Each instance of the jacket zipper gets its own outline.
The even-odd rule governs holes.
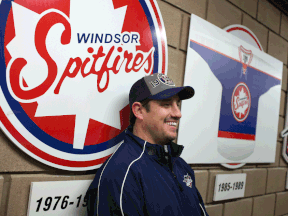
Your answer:
[[[175,174],[173,170],[173,166],[171,160],[171,156],[169,159],[168,152],[169,154],[168,147],[167,145],[164,145],[164,150],[166,154],[165,157],[167,161],[168,166],[168,168],[170,163],[171,165],[172,166],[168,169],[171,169],[171,171],[175,180],[176,181],[181,192],[184,190],[182,186],[179,182],[176,175]],[[170,162],[169,160],[170,158]]]
[[[182,186],[179,182],[176,175],[173,170],[173,166],[176,160],[176,158],[173,164],[171,162],[171,158],[168,157],[168,153],[169,153],[167,145],[164,145],[164,150],[167,155],[165,155],[165,159],[166,159],[168,164],[171,163],[171,171],[176,182],[177,182],[178,186],[179,187],[181,192],[184,190]],[[206,216],[206,214],[201,204],[199,203],[201,209],[204,215],[205,216]],[[169,160],[170,158],[170,162]],[[169,168],[169,165],[168,166]]]

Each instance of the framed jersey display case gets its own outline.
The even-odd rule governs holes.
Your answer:
[[[190,100],[182,101],[182,113],[183,117],[180,122],[178,143],[184,145],[186,150],[182,157],[189,163],[251,163],[255,162],[268,163],[274,162],[276,147],[278,124],[283,63],[235,36],[192,14],[191,19],[184,84],[193,86],[196,95]]]

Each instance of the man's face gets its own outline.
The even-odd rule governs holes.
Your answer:
[[[180,105],[180,100],[177,94],[169,99],[161,100],[151,100],[149,103],[150,108],[149,111],[144,110],[143,116],[143,120],[145,132],[148,139],[147,141],[153,144],[165,144],[170,141],[174,140],[177,136],[177,128],[179,123],[179,119],[182,117],[181,112],[179,107]]]

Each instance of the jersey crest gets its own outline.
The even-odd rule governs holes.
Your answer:
[[[232,94],[231,104],[232,108],[232,112],[234,117],[236,121],[241,122],[245,121],[245,120],[249,114],[250,109],[251,105],[251,95],[248,86],[243,82],[239,82],[235,87]]]
[[[249,50],[245,49],[242,45],[238,48],[239,52],[239,55],[240,61],[242,64],[242,72],[240,78],[242,75],[243,74],[247,79],[246,71],[247,73],[247,68],[250,64],[253,58],[253,55],[251,50]]]

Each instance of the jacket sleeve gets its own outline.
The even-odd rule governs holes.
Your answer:
[[[100,216],[115,215],[119,216],[123,215],[132,216],[141,216],[147,215],[145,208],[144,201],[143,193],[140,181],[136,179],[135,175],[131,172],[125,173],[120,172],[118,173],[107,173],[100,178],[97,175],[89,188],[87,192],[88,205],[87,206],[87,216]]]
[[[209,216],[206,210],[202,197],[196,186],[196,182],[194,170],[192,168],[193,174],[193,178],[195,186],[196,189],[199,202],[202,213],[203,216]]]
[[[206,213],[202,215],[205,216],[209,216],[207,212],[202,198],[197,188],[197,193],[200,205],[202,205],[199,207],[203,209],[202,210]]]

